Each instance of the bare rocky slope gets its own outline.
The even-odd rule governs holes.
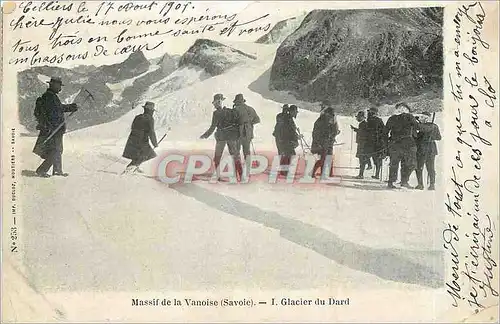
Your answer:
[[[292,33],[298,28],[305,17],[305,14],[300,16],[287,19],[279,22],[267,33],[258,39],[255,43],[270,44],[278,44],[284,41],[288,35]]]
[[[133,52],[124,62],[97,67],[91,65],[87,66],[78,66],[72,69],[68,69],[51,66],[34,67],[18,73],[19,115],[20,123],[30,132],[35,132],[36,121],[33,115],[35,101],[47,88],[47,84],[43,81],[53,76],[58,76],[62,78],[64,86],[59,96],[62,102],[78,102],[82,108],[72,116],[72,120],[68,125],[68,130],[74,130],[112,121],[130,111],[133,103],[147,90],[150,85],[167,76],[177,67],[178,57],[173,57],[167,54],[163,55],[160,61],[156,62],[160,67],[146,74],[151,65],[142,52]],[[113,100],[113,93],[108,84],[118,83],[135,78],[130,86],[125,86],[118,101]],[[85,100],[88,94],[81,89],[87,89],[93,96],[93,100]]]
[[[354,109],[374,103],[380,105],[393,103],[397,101],[423,97],[427,100],[440,99],[442,94],[443,48],[442,25],[443,8],[406,8],[404,9],[326,10],[314,10],[307,15],[298,29],[286,38],[278,49],[270,73],[270,90],[290,91],[298,99],[311,102],[329,99],[344,113],[352,113]]]
[[[198,39],[179,60],[179,67],[190,65],[201,67],[209,74],[213,76],[219,75],[238,65],[243,63],[248,60],[253,60],[257,59],[253,56],[231,47],[215,41],[207,39]]]

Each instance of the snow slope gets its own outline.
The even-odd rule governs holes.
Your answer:
[[[24,234],[26,274],[38,288],[48,292],[95,290],[109,291],[253,289],[340,289],[407,289],[421,293],[422,301],[434,298],[443,276],[442,257],[439,244],[440,213],[439,192],[386,191],[384,184],[370,178],[371,171],[366,172],[367,180],[344,179],[341,184],[307,188],[259,182],[242,185],[196,183],[169,187],[152,179],[140,176],[117,176],[129,161],[120,158],[133,118],[143,110],[140,106],[118,120],[66,134],[65,140],[64,169],[72,175],[66,179],[42,179],[23,176],[23,206],[25,233],[35,232],[39,235]],[[213,149],[215,141],[198,139],[210,125],[212,94],[221,92],[228,98],[225,103],[228,107],[237,93],[242,93],[249,104],[255,108],[262,121],[256,128],[255,148],[259,151],[275,150],[272,134],[276,115],[284,102],[272,101],[249,89],[250,84],[261,77],[271,66],[277,45],[231,43],[231,46],[256,55],[258,60],[234,68],[224,74],[206,79],[186,68],[173,73],[192,81],[181,89],[161,96],[162,87],[169,79],[160,81],[151,88],[144,100],[154,100],[158,111],[155,115],[157,137],[161,137],[169,126],[171,130],[159,149]],[[340,117],[341,132],[335,152],[340,166],[356,166],[349,125],[355,123],[352,117]],[[307,110],[301,110],[296,122],[310,144],[312,126],[318,114]],[[22,138],[23,170],[34,170],[40,161],[31,152],[33,140]],[[423,301],[420,315],[432,321],[433,311]],[[357,174],[355,169],[340,169],[341,174],[348,177]],[[286,101],[304,107],[309,104],[294,101],[290,97]],[[143,166],[150,173],[153,161]]]

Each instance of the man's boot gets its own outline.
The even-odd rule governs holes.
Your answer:
[[[56,171],[58,172],[52,172],[54,173],[51,175],[56,176],[68,177],[69,175],[70,174],[66,173],[60,171]]]
[[[244,175],[244,173],[242,165],[240,160],[236,160],[235,162],[235,166],[237,181],[247,180],[244,178],[248,178],[249,175],[247,174]],[[248,167],[247,169],[247,173],[249,173]]]
[[[391,189],[400,189],[394,185],[392,181],[389,181],[388,184],[388,188]]]
[[[356,179],[363,179],[364,177],[364,172],[366,164],[364,163],[360,163],[360,168],[358,176],[357,175]]]
[[[423,170],[416,170],[416,174],[418,183],[418,185],[414,188],[418,190],[422,190],[424,189],[423,182]]]

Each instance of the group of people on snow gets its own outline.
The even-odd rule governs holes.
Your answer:
[[[252,141],[254,137],[254,125],[260,123],[260,118],[253,107],[247,105],[242,94],[237,94],[234,99],[232,108],[228,108],[223,105],[223,102],[226,98],[221,94],[215,94],[212,103],[214,107],[211,124],[208,130],[199,137],[203,139],[207,138],[215,131],[216,144],[214,158],[214,162],[215,170],[219,176],[220,172],[219,167],[225,146],[227,145],[229,153],[232,157],[235,165],[236,175],[240,180],[243,176],[243,169],[240,152],[243,151],[244,160],[248,162],[251,151]]]
[[[356,155],[359,160],[360,168],[357,178],[363,179],[365,169],[372,159],[376,169],[374,178],[379,178],[383,159],[388,156],[390,160],[388,188],[394,189],[400,170],[401,178],[400,186],[406,188],[412,188],[409,184],[410,175],[416,170],[418,184],[415,189],[424,190],[423,169],[425,165],[429,179],[429,190],[434,190],[436,177],[435,160],[437,153],[437,146],[435,141],[442,140],[439,128],[431,118],[430,112],[424,112],[417,117],[411,115],[409,106],[405,103],[398,103],[395,107],[395,112],[387,121],[386,125],[378,116],[378,110],[375,106],[369,109],[366,118],[364,110],[357,113],[356,118],[359,123],[358,127],[350,126],[356,133],[357,150]]]
[[[297,155],[295,150],[299,145],[299,141],[309,149],[312,154],[317,154],[319,158],[314,165],[311,176],[316,177],[319,170],[323,171],[327,157],[333,155],[333,148],[336,137],[340,132],[334,110],[328,100],[321,103],[321,112],[319,117],[314,124],[312,135],[312,143],[309,148],[303,136],[294,121],[298,114],[298,106],[285,104],[282,108],[282,112],[278,113],[276,117],[276,122],[273,133],[275,140],[278,153],[281,157],[281,165],[286,166],[290,164],[292,156]],[[279,174],[286,176],[288,171],[284,170]],[[332,167],[327,173],[332,177]]]
[[[434,161],[438,151],[435,141],[441,139],[438,126],[430,120],[430,113],[424,112],[418,119],[411,114],[407,103],[398,103],[394,115],[390,117],[385,126],[376,107],[369,108],[366,118],[364,110],[357,113],[356,119],[359,123],[358,127],[350,126],[356,134],[357,150],[356,155],[360,163],[358,178],[363,178],[365,169],[370,166],[372,159],[375,166],[374,178],[380,178],[383,159],[389,155],[390,165],[388,187],[393,189],[398,176],[399,166],[401,164],[401,187],[411,188],[408,183],[411,174],[415,169],[418,182],[417,189],[423,189],[423,167],[426,166],[430,181],[429,189],[434,190],[436,174]],[[216,141],[214,159],[215,171],[219,174],[219,165],[226,145],[233,159],[238,179],[242,179],[244,171],[241,160],[242,150],[245,163],[249,163],[254,135],[254,126],[261,121],[254,108],[248,105],[242,94],[237,94],[234,99],[232,108],[228,108],[223,105],[225,98],[223,94],[214,94],[212,104],[214,108],[210,128],[199,137],[205,140],[215,132]],[[308,148],[312,154],[317,154],[319,158],[315,164],[311,176],[315,177],[320,169],[322,174],[329,173],[332,177],[332,169],[324,171],[326,159],[332,156],[336,138],[340,131],[334,109],[328,100],[321,102],[321,112],[313,127],[311,147],[308,146],[294,121],[298,115],[298,106],[285,104],[277,115],[273,134],[282,166],[289,165],[300,142]],[[37,128],[40,132],[33,151],[44,160],[35,173],[41,177],[50,177],[48,172],[52,166],[54,176],[68,176],[62,169],[63,135],[66,131],[64,112],[74,112],[78,110],[78,104],[62,104],[57,95],[61,91],[62,83],[60,78],[52,77],[46,92],[36,100],[35,115],[38,122]],[[143,172],[138,168],[142,163],[155,157],[156,154],[150,143],[156,148],[159,144],[155,134],[154,119],[155,103],[147,101],[143,107],[145,111],[134,118],[129,136],[122,156],[131,160],[124,172]],[[288,171],[280,171],[281,175],[286,175]]]

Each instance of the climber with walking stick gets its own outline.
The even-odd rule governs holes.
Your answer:
[[[158,155],[156,153],[150,145],[150,141],[155,148],[158,147],[158,143],[155,132],[153,115],[155,105],[153,102],[147,101],[143,107],[144,109],[143,114],[140,114],[135,117],[131,127],[131,131],[129,136],[122,156],[132,161],[127,166],[123,174],[134,172],[142,173],[139,167],[142,163],[151,159],[152,159]]]
[[[48,83],[49,87],[43,95],[37,98],[36,102],[34,115],[38,123],[37,128],[40,132],[33,150],[34,153],[40,156],[44,160],[36,170],[36,174],[41,177],[46,178],[50,177],[48,172],[52,166],[52,176],[60,176],[67,177],[69,173],[64,173],[62,169],[63,138],[66,128],[64,112],[71,112],[72,114],[78,110],[78,106],[76,103],[68,104],[62,104],[57,94],[62,90],[63,83],[60,77],[52,77]]]

